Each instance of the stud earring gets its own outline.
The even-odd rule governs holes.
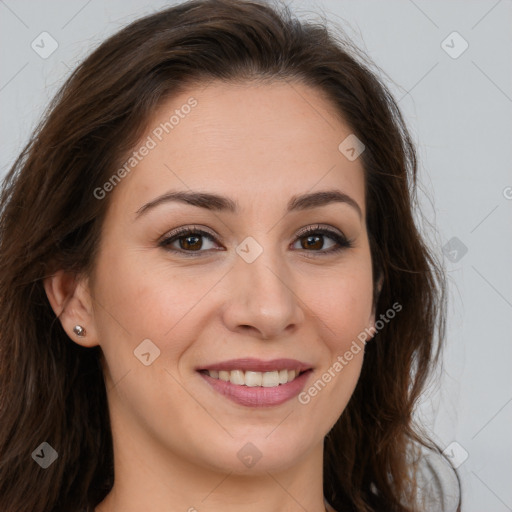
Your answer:
[[[77,336],[81,337],[85,336],[85,330],[82,326],[78,325],[75,325],[73,329],[73,331]]]

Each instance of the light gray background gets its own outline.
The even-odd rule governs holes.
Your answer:
[[[324,12],[330,20],[341,25],[387,75],[386,81],[396,95],[418,147],[420,162],[421,200],[427,221],[435,224],[439,235],[431,234],[431,244],[442,257],[442,247],[455,236],[468,250],[443,256],[449,276],[449,317],[447,346],[440,383],[431,386],[420,408],[420,418],[443,449],[456,441],[447,452],[457,464],[468,454],[459,468],[463,483],[464,512],[512,511],[512,440],[510,429],[512,414],[511,341],[512,313],[512,175],[511,171],[512,153],[512,2],[508,0],[473,1],[379,0],[299,0],[287,2],[302,17]],[[129,0],[74,0],[28,1],[0,0],[1,75],[0,84],[1,125],[0,130],[1,153],[0,170],[2,177],[13,162],[50,99],[77,63],[105,38],[135,18],[176,2]],[[454,60],[440,45],[455,30],[470,44],[467,50]],[[44,60],[30,46],[44,30],[59,43],[54,53]],[[444,44],[459,50],[463,41],[451,36]]]

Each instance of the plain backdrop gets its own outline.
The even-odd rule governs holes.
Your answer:
[[[511,338],[512,316],[512,79],[512,2],[508,0],[473,1],[379,0],[296,0],[287,2],[299,16],[313,17],[318,13],[343,29],[383,71],[382,77],[396,97],[417,145],[420,162],[420,199],[426,221],[422,224],[434,250],[442,257],[448,274],[449,308],[447,343],[439,382],[428,389],[419,411],[420,419],[453,461],[462,477],[464,512],[512,511],[512,438],[509,434],[512,416]],[[134,19],[175,3],[152,0],[65,0],[28,1],[0,0],[1,77],[0,176],[6,174],[53,95],[75,66],[105,38]],[[429,223],[438,231],[430,233]]]

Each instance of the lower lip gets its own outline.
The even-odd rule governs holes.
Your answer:
[[[251,407],[266,407],[279,405],[297,396],[302,390],[312,370],[307,370],[300,375],[291,382],[273,387],[250,387],[243,385],[237,385],[211,377],[205,373],[199,372],[200,374],[213,389],[234,402],[241,405]]]

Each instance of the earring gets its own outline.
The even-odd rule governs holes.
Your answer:
[[[73,329],[73,331],[77,336],[81,337],[85,336],[85,330],[82,326],[78,325],[75,325]]]

